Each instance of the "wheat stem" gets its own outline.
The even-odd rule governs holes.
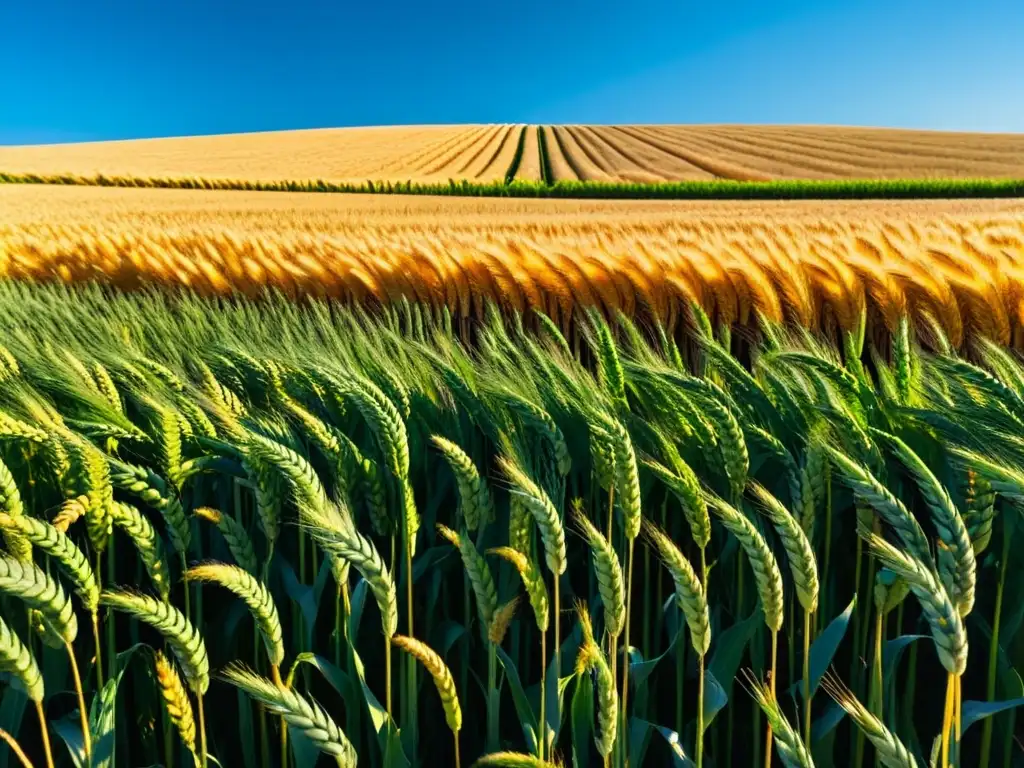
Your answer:
[[[630,659],[629,655],[630,647],[630,634],[633,572],[634,560],[634,546],[635,538],[630,538],[628,542],[628,555],[626,597],[626,616],[624,634],[624,650],[625,654],[622,675],[623,681],[621,699],[622,722],[621,726],[623,755],[628,756],[628,709],[629,677]],[[624,761],[628,763],[628,758]]]
[[[80,721],[83,733],[83,746],[87,759],[91,759],[92,751],[91,732],[88,720],[88,710],[86,709],[83,688],[78,666],[74,651],[71,643],[65,642],[65,647],[68,657],[73,680],[78,701],[79,709]]]
[[[208,763],[207,756],[207,741],[204,706],[204,695],[201,693],[197,693],[198,714],[200,742],[200,768],[207,768]]]
[[[776,669],[778,642],[778,629],[771,631],[771,652],[769,674],[769,688],[772,700],[776,700]],[[772,758],[773,733],[770,717],[767,726],[765,756],[765,768],[771,768]]]
[[[1000,575],[996,590],[992,630],[989,649],[986,700],[990,702],[994,700],[996,690],[997,664],[1001,626],[1003,596],[1010,550],[1011,537],[1003,516],[1003,545],[1000,566]],[[991,757],[991,751],[994,723],[994,716],[985,719],[979,763],[980,768],[988,768]]]
[[[95,663],[97,682],[97,690],[102,690],[104,683],[102,656],[102,649],[100,636],[99,619],[98,611],[93,611],[91,618],[95,656]]]
[[[949,743],[950,731],[952,726],[954,703],[955,675],[950,671],[947,677],[947,682],[944,711],[941,735],[941,768],[948,768],[949,764]]]
[[[280,723],[281,729],[280,742],[281,764],[282,768],[287,768],[288,762],[287,737],[288,733],[286,721],[282,715]],[[281,678],[279,665],[271,663],[271,680],[280,688],[285,689],[286,685]]]
[[[812,696],[810,688],[810,661],[809,652],[812,621],[812,615],[811,611],[804,609],[803,644],[803,697],[804,707],[803,711],[804,739],[805,748],[810,752],[811,746],[811,728]]]
[[[18,743],[8,732],[0,728],[0,740],[7,744],[12,753],[17,757],[24,768],[33,768],[32,764]]]
[[[540,697],[540,712],[537,737],[538,745],[538,759],[544,760],[546,741],[546,673],[547,668],[546,651],[546,640],[547,630],[541,631],[541,674]]]
[[[54,768],[54,764],[51,745],[42,699],[34,701],[40,728],[47,768]]]

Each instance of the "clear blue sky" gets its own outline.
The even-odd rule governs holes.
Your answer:
[[[663,0],[517,0],[371,0],[365,1],[267,0],[0,0],[0,144],[30,143],[359,125],[480,122],[558,122],[809,123],[1024,132],[1024,0],[777,0],[770,2]]]

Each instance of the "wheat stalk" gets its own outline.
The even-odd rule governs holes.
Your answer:
[[[437,435],[431,437],[432,443],[439,449],[455,476],[462,511],[468,531],[475,531],[483,523],[494,517],[493,502],[487,484],[480,475],[471,458],[455,443]]]
[[[455,531],[438,522],[437,529],[441,536],[458,549],[476,598],[477,609],[483,630],[487,632],[492,623],[494,614],[497,609],[497,592],[492,575],[486,561],[468,536]]]
[[[843,709],[864,733],[875,748],[879,760],[885,768],[919,768],[918,761],[894,733],[890,731],[881,720],[874,716],[834,674],[829,671],[822,678],[821,685],[826,691]]]
[[[873,430],[872,434],[879,436],[888,443],[915,480],[929,509],[941,543],[937,553],[937,562],[940,575],[961,616],[967,616],[973,607],[975,596],[977,566],[972,542],[964,521],[949,495],[932,472],[914,451],[896,436]]]
[[[167,641],[185,675],[189,688],[198,696],[204,695],[209,685],[209,663],[205,644],[199,632],[177,608],[148,596],[123,591],[107,590],[101,594],[101,604],[129,614],[157,630]]]
[[[69,599],[60,584],[32,563],[19,561],[7,555],[0,555],[0,591],[11,595],[25,602],[27,606],[40,612],[65,643],[72,644],[77,636],[78,623]]]
[[[100,589],[87,557],[75,543],[64,533],[54,526],[29,516],[13,517],[0,513],[0,530],[14,529],[29,542],[57,562],[65,573],[71,580],[75,591],[88,611],[93,614],[98,610]]]
[[[213,523],[222,534],[229,550],[239,566],[254,576],[258,573],[259,565],[251,539],[243,526],[232,516],[223,514],[217,510],[209,507],[200,507],[192,512],[195,516]]]
[[[623,630],[626,619],[626,603],[624,578],[618,557],[611,545],[586,516],[581,507],[577,506],[574,512],[573,519],[586,540],[591,550],[604,612],[604,630],[611,638],[617,638]]]
[[[579,675],[591,670],[595,673],[598,705],[598,728],[595,734],[595,744],[599,753],[607,760],[614,747],[619,719],[616,683],[604,653],[594,638],[589,615],[584,604],[578,602],[577,609],[578,618],[582,633],[582,640],[578,653],[575,673]]]
[[[175,665],[162,652],[158,651],[154,655],[154,671],[157,684],[170,720],[178,730],[181,740],[193,756],[194,761],[198,762],[196,751],[196,725],[192,705],[187,692]]]
[[[245,602],[262,635],[270,663],[278,668],[283,662],[285,653],[282,629],[276,606],[267,587],[249,572],[237,566],[215,563],[208,563],[191,568],[184,576],[187,581],[199,581],[216,583],[229,590]]]
[[[230,665],[222,674],[225,679],[265,706],[267,710],[282,717],[289,725],[301,731],[320,751],[333,757],[341,768],[355,768],[357,757],[353,747],[343,732],[334,722],[324,709],[314,701],[310,701],[292,689],[281,687],[239,665]]]
[[[170,587],[168,569],[164,559],[160,539],[150,523],[134,506],[115,501],[113,517],[115,525],[121,528],[130,537],[153,584],[163,601],[168,602],[170,593]]]

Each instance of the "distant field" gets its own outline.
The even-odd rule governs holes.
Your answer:
[[[344,300],[387,302],[406,297],[448,307],[455,316],[481,315],[484,299],[523,310],[533,306],[564,320],[578,303],[634,314],[652,312],[674,324],[689,301],[697,301],[722,322],[750,323],[754,310],[811,327],[851,323],[864,308],[889,325],[904,311],[935,315],[957,343],[972,331],[1024,348],[1024,202],[1007,200],[698,202],[487,199],[120,189],[40,186],[0,186],[0,277],[34,280],[97,281],[122,287],[185,286],[210,294],[257,293],[271,285],[290,294],[329,295]]]
[[[573,126],[461,125],[331,129],[60,145],[0,147],[0,172],[91,176],[227,179],[253,182],[320,179],[336,183],[395,182],[444,183],[451,179],[484,185],[515,181],[556,183],[574,181],[629,183],[729,180],[735,181],[980,178],[995,179],[1024,178],[1024,135],[932,132],[865,128],[757,126]]]

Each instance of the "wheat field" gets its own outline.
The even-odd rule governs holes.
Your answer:
[[[888,129],[782,126],[612,126],[458,125],[327,129],[56,145],[0,147],[0,172],[19,173],[252,180],[321,179],[333,182],[444,182],[451,179],[483,183],[507,180],[559,182],[564,181],[649,182],[700,180],[1015,178],[1024,177],[1024,135],[959,133]]]
[[[293,295],[330,296],[353,302],[391,303],[402,298],[447,307],[456,317],[480,317],[489,300],[509,308],[542,310],[566,325],[583,305],[654,317],[673,328],[690,302],[696,301],[719,323],[749,325],[759,316],[813,328],[849,330],[866,315],[870,325],[892,329],[903,312],[936,318],[956,346],[974,333],[1020,347],[1024,342],[1024,206],[1019,201],[694,203],[444,199],[392,196],[345,196],[344,205],[317,195],[41,187],[0,188],[0,276],[17,279],[103,282],[125,288],[159,285],[185,287],[207,294],[257,293],[272,287]]]
[[[917,766],[1012,768],[1021,758],[1017,708],[1024,703],[1019,518],[1024,496],[1024,200],[688,201],[525,199],[54,186],[0,183],[0,767],[241,766],[245,768],[487,766],[554,768]],[[468,126],[306,132],[0,151],[43,170],[153,175],[431,179],[628,181],[1021,173],[1019,138],[821,129]]]

